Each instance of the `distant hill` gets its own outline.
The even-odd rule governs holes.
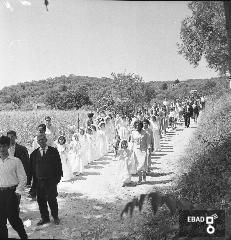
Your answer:
[[[0,110],[7,110],[14,109],[19,107],[24,110],[28,110],[38,108],[47,108],[46,101],[47,94],[49,94],[51,90],[56,91],[60,93],[77,90],[81,88],[86,91],[92,103],[97,102],[102,95],[110,95],[113,84],[113,79],[107,78],[100,78],[84,76],[76,76],[72,74],[68,76],[63,75],[59,77],[51,78],[44,80],[35,81],[20,83],[16,85],[5,87],[0,91]],[[163,81],[165,82],[157,81],[145,82],[144,85],[148,88],[155,90],[152,94],[153,101],[158,101],[163,99],[166,97],[170,99],[180,98],[188,95],[191,90],[197,89],[200,94],[205,95],[209,95],[214,93],[221,94],[229,89],[229,80],[225,77],[216,77],[218,78],[204,79],[191,79],[184,81],[174,80],[176,81]]]

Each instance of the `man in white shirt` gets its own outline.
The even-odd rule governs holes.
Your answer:
[[[51,124],[51,119],[48,115],[46,118],[45,116],[46,125],[46,129],[45,133],[47,137],[48,141],[48,145],[52,146],[53,148],[54,146],[54,142],[57,138],[58,136],[58,132],[55,126]]]
[[[0,238],[6,239],[8,238],[7,219],[13,228],[18,234],[21,239],[28,239],[23,223],[19,216],[19,201],[20,197],[24,190],[27,181],[27,177],[24,168],[20,159],[13,156],[9,156],[8,150],[10,145],[10,139],[6,136],[1,136],[0,139]]]

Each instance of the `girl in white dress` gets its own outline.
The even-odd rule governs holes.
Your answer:
[[[95,160],[99,158],[99,154],[98,141],[98,134],[96,126],[93,124],[91,126],[92,132],[92,136],[93,152],[93,160]]]
[[[128,144],[127,140],[122,140],[120,149],[118,150],[118,154],[116,159],[118,160],[117,165],[117,180],[122,183],[123,188],[124,187],[129,184],[131,183],[131,172],[130,170],[131,164],[130,160],[131,152],[128,148]]]
[[[69,157],[71,165],[72,171],[74,173],[76,173],[76,175],[79,175],[83,173],[83,162],[81,158],[80,157],[80,151],[81,147],[79,139],[79,137],[78,133],[75,133],[72,137],[72,141],[70,142],[69,153]]]
[[[90,127],[87,128],[86,139],[86,151],[87,149],[86,158],[86,163],[88,164],[92,162],[93,160],[93,156],[94,158],[93,153],[94,155],[93,149],[94,151],[93,147],[92,128]]]
[[[107,145],[108,147],[106,135],[104,129],[105,124],[104,122],[100,122],[98,126],[99,130],[98,131],[99,136],[98,134],[99,140],[98,138],[99,142],[99,153],[100,157],[103,157],[107,152]]]
[[[87,140],[85,132],[86,131],[82,128],[80,128],[79,133],[80,150],[80,154],[79,156],[81,160],[79,161],[82,161],[83,166],[86,166],[87,164]]]
[[[66,138],[64,136],[60,136],[58,139],[57,144],[57,149],[58,149],[62,164],[63,174],[62,181],[68,181],[74,178],[74,175],[73,175],[70,163],[68,156],[68,151],[69,151],[68,147],[66,143]]]
[[[150,126],[153,132],[154,144],[154,151],[161,151],[160,138],[160,126],[158,122],[157,123],[157,119],[156,116],[152,116],[152,120],[150,122]]]

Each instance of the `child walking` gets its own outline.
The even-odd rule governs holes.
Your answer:
[[[121,147],[118,151],[117,160],[118,158],[118,175],[119,179],[122,183],[122,187],[124,187],[130,184],[131,184],[131,180],[130,165],[131,164],[130,161],[131,152],[128,148],[128,144],[127,140],[122,140],[121,143]]]

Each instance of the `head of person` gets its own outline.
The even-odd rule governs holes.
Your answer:
[[[10,139],[10,145],[15,145],[17,137],[16,132],[12,130],[11,130],[7,132],[7,137],[11,138]]]
[[[92,128],[90,127],[87,128],[87,133],[90,134],[94,133],[92,132]]]
[[[94,113],[88,113],[88,118],[92,120],[94,115]]]
[[[45,118],[46,124],[47,126],[51,126],[51,117],[47,116]]]
[[[115,138],[116,140],[120,140],[120,137],[118,133],[115,135]]]
[[[109,123],[111,119],[110,118],[108,115],[106,118],[105,116],[105,122],[108,123]]]
[[[45,133],[39,133],[37,136],[37,141],[39,145],[41,148],[45,148],[47,145],[47,138]]]
[[[79,137],[78,133],[74,133],[72,137],[72,140],[79,141]]]
[[[93,124],[90,126],[93,132],[96,132],[97,130],[96,126]]]
[[[127,140],[122,140],[121,143],[121,149],[127,149],[128,148],[128,144]]]
[[[6,136],[4,136],[4,135],[0,137],[0,156],[1,158],[7,156],[8,154],[8,150],[10,146],[10,138]]]
[[[99,124],[99,129],[104,129],[105,128],[105,124],[102,120]]]
[[[136,130],[140,132],[142,130],[143,126],[143,122],[139,120],[138,120],[134,122],[134,127]]]
[[[85,134],[85,130],[82,128],[81,127],[79,131],[80,135],[84,135]]]
[[[143,121],[143,128],[146,129],[148,128],[150,124],[149,120],[145,118]]]
[[[156,122],[156,116],[153,115],[152,117],[152,121],[155,122]]]
[[[46,125],[44,124],[40,124],[38,127],[38,132],[41,133],[45,133],[46,131]]]
[[[58,141],[58,142],[60,145],[64,145],[66,142],[66,138],[63,136],[59,136]]]

